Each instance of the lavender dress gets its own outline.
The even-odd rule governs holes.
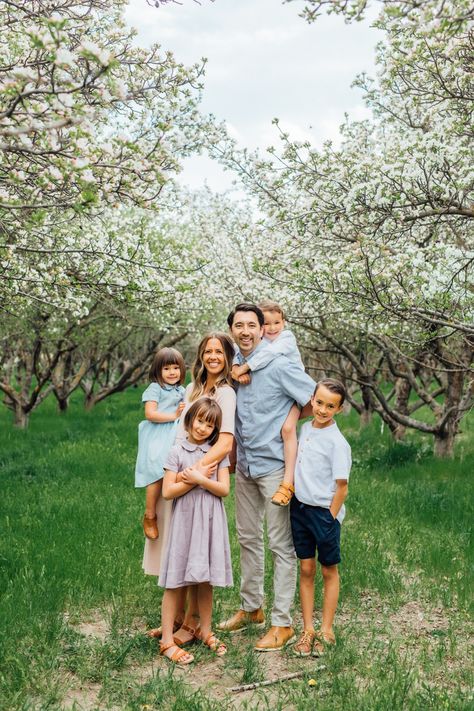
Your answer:
[[[165,588],[178,588],[203,582],[208,582],[214,587],[231,587],[233,583],[227,520],[222,498],[214,495],[200,486],[196,486],[186,494],[174,500],[168,540],[160,572],[159,585]],[[183,439],[171,448],[164,466],[168,470],[179,472],[199,461],[210,448],[209,443],[195,444]],[[227,457],[219,464],[219,469],[229,465]]]

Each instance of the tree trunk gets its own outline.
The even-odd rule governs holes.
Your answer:
[[[395,391],[396,397],[394,406],[396,411],[401,414],[407,416],[409,413],[408,408],[408,404],[411,390],[411,386],[407,379],[400,377],[395,380]],[[406,432],[406,426],[405,426],[397,422],[392,432],[393,437],[396,441],[400,441],[404,439]]]
[[[449,430],[445,430],[443,434],[436,434],[434,442],[434,452],[435,456],[442,458],[449,458],[453,456],[454,444],[456,433],[451,431],[451,427]]]
[[[360,414],[360,426],[363,428],[367,426],[371,423],[373,411],[370,392],[370,387],[362,385],[361,388],[361,392],[363,408]]]
[[[69,397],[59,397],[56,395],[58,406],[58,412],[63,413],[67,411],[69,407]]]
[[[25,412],[21,406],[22,405],[17,405],[14,409],[14,426],[20,429],[27,429],[29,422],[29,412]]]

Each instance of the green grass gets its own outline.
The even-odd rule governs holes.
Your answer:
[[[469,420],[465,421],[455,460],[437,461],[430,455],[430,442],[410,433],[405,444],[393,444],[377,420],[360,434],[356,415],[338,418],[353,447],[354,463],[342,540],[341,600],[337,618],[338,645],[322,661],[294,659],[290,653],[259,656],[252,651],[253,633],[230,639],[228,656],[217,663],[207,651],[196,647],[196,664],[189,670],[172,669],[157,657],[156,643],[143,636],[143,630],[159,621],[160,593],[155,580],[141,572],[143,492],[133,489],[133,473],[136,450],[136,428],[141,416],[139,391],[131,389],[86,413],[78,396],[65,416],[56,415],[54,401],[48,400],[32,417],[28,432],[13,430],[7,409],[0,410],[1,499],[0,506],[0,709],[79,709],[87,693],[91,709],[221,709],[233,706],[227,688],[303,669],[305,678],[237,696],[241,708],[302,709],[473,709],[467,653],[473,584],[471,526],[474,458]],[[215,621],[239,606],[238,586],[233,590],[216,590]],[[232,494],[227,501],[235,579],[240,576]],[[271,561],[267,561],[266,582],[267,605],[271,604]],[[321,591],[317,588],[317,616],[321,605]],[[317,681],[315,688],[307,685],[312,675]]]

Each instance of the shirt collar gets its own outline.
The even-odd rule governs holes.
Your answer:
[[[181,386],[177,385],[171,385],[164,383],[162,386],[163,389],[169,391],[177,389]]]
[[[187,439],[182,440],[181,444],[184,449],[190,452],[194,452],[197,449],[201,449],[204,453],[210,450],[211,446],[208,441],[203,442],[198,444],[192,443]]]

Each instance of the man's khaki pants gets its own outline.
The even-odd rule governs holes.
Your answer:
[[[290,627],[292,622],[290,611],[294,598],[296,583],[296,556],[292,539],[289,514],[289,507],[280,507],[271,503],[271,498],[283,479],[284,470],[280,469],[262,477],[254,479],[244,476],[237,469],[236,476],[236,523],[241,555],[241,606],[246,611],[253,611],[263,606],[264,594],[264,515],[266,518],[269,547],[273,557],[274,569],[274,599],[271,620],[272,626]]]

